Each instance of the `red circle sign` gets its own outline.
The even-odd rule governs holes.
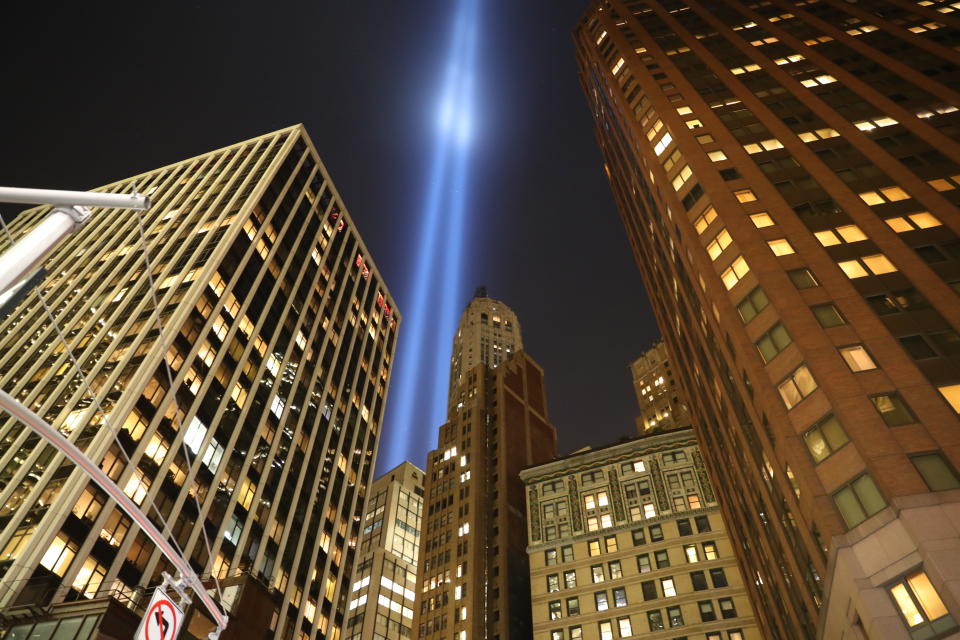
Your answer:
[[[147,613],[147,617],[144,631],[146,640],[172,640],[177,636],[176,621],[176,612],[172,603],[168,600],[159,600],[151,607]]]

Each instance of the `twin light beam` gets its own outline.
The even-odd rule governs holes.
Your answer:
[[[403,308],[403,318],[387,426],[382,437],[378,465],[381,472],[392,468],[405,460],[420,464],[423,452],[428,449],[436,429],[445,419],[451,346],[462,301],[462,259],[465,223],[468,210],[467,192],[473,117],[479,0],[456,0],[452,37],[443,74],[436,135],[431,151],[430,172],[416,245],[411,297]]]

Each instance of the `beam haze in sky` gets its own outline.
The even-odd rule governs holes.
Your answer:
[[[404,307],[404,327],[400,333],[395,384],[390,395],[389,426],[383,435],[378,462],[379,469],[390,469],[407,459],[422,464],[418,459],[429,447],[423,443],[445,419],[449,355],[462,298],[462,255],[464,248],[464,229],[469,208],[467,196],[470,167],[470,148],[475,126],[474,108],[479,9],[480,0],[456,0],[452,35],[442,75],[436,125],[424,202],[417,226],[420,232],[415,245],[411,297]]]

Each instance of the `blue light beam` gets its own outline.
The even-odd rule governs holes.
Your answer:
[[[458,0],[437,113],[438,130],[432,148],[430,170],[419,228],[421,232],[416,244],[410,306],[403,309],[405,324],[401,332],[387,427],[382,437],[377,468],[387,470],[406,460],[420,462],[434,429],[444,421],[449,369],[449,351],[458,316],[457,306],[461,295],[463,231],[468,210],[466,197],[469,165],[469,146],[474,126],[473,109],[479,0]]]

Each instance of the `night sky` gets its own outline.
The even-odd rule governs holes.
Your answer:
[[[4,62],[3,118],[0,122],[0,184],[28,187],[88,189],[299,122],[304,123],[403,314],[413,285],[411,267],[436,116],[438,83],[450,29],[451,0],[372,2],[320,1],[291,3],[210,2],[21,4],[17,23],[8,21],[0,46]],[[603,445],[635,432],[636,407],[628,365],[659,335],[612,199],[578,77],[570,33],[587,5],[587,0],[484,0],[480,25],[478,119],[475,123],[462,309],[479,283],[514,309],[520,318],[526,350],[545,369],[550,418],[558,429],[561,454],[588,444]],[[436,423],[415,427],[426,435],[413,462],[422,466],[425,452],[436,445]],[[388,405],[385,431],[396,429]]]

